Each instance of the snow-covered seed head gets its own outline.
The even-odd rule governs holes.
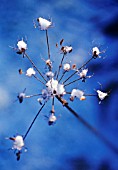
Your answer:
[[[108,96],[108,93],[105,93],[99,90],[95,91],[98,93],[98,97],[100,100],[104,100],[105,97]]]
[[[45,61],[46,65],[47,65],[51,67],[52,63],[50,59],[48,59]]]
[[[61,51],[65,54],[72,52],[72,47],[70,46],[63,46],[61,49]]]
[[[70,69],[70,64],[67,63],[63,65],[63,69],[66,71],[69,71]]]
[[[99,49],[97,48],[99,47],[93,47],[92,51],[93,55],[93,57],[94,59],[98,57],[99,57],[100,52],[101,53]]]
[[[73,89],[71,93],[71,95],[70,100],[73,101],[75,97],[79,98],[81,100],[85,100],[86,99],[84,95],[84,92],[80,90],[76,89]]]
[[[52,24],[53,23],[43,18],[39,17],[37,20],[40,26],[41,31],[42,30],[46,30],[50,27],[51,27]]]
[[[64,95],[65,93],[64,85],[60,84],[58,84],[58,81],[53,79],[53,78],[47,82],[46,85],[48,89],[48,90],[52,92],[52,94],[57,95]]]
[[[48,78],[53,78],[54,77],[54,73],[50,71],[45,74]]]
[[[20,103],[22,103],[24,98],[25,98],[25,93],[23,92],[21,93],[19,93],[19,95],[17,97]]]
[[[22,40],[20,40],[20,42],[19,40],[17,44],[18,48],[18,49],[21,54],[27,50],[27,44]]]
[[[14,149],[20,151],[21,151],[24,146],[24,144],[23,137],[19,135],[17,136],[12,138],[12,137],[8,139],[13,140],[13,145],[12,149]]]
[[[87,74],[88,70],[89,69],[83,69],[79,74],[79,75],[81,78],[85,78]]]
[[[26,72],[26,76],[31,77],[31,76],[36,74],[35,70],[33,68],[29,68]]]
[[[55,113],[51,113],[51,115],[49,117],[48,121],[48,125],[53,125],[56,121],[57,119],[55,115],[53,114]]]

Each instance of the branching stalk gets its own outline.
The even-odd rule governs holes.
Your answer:
[[[46,29],[46,38],[48,51],[48,57],[50,60],[50,49],[48,37],[48,31]]]
[[[24,53],[24,56],[26,56],[33,66],[41,76],[45,81],[46,83],[46,79],[45,78],[39,70],[34,63],[26,53]]]
[[[59,77],[60,70],[62,66],[63,61],[65,56],[65,54],[63,54],[63,57],[62,57],[60,65],[59,64],[57,75],[56,80],[58,80],[58,75]]]
[[[81,78],[81,77],[65,85],[64,86],[64,87],[69,85],[83,78]]]
[[[93,58],[92,56],[91,58],[78,69],[66,79],[63,83],[63,84],[76,74],[76,73],[89,63]]]
[[[27,136],[33,125],[41,111],[45,105],[46,104],[45,102],[39,110],[35,117],[31,123],[31,124],[25,134],[23,138],[23,140],[25,140]]]

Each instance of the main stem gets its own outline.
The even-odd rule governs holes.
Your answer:
[[[109,147],[112,151],[118,155],[118,148],[117,148],[106,138],[95,128],[91,125],[79,115],[78,114],[78,113],[73,110],[68,104],[63,105],[80,121],[87,129],[88,129],[96,136],[100,139],[101,139],[102,142]],[[57,96],[55,97],[63,104],[63,99],[61,97]]]
[[[31,124],[28,129],[23,138],[24,141],[27,136],[32,127],[38,116],[41,111],[45,105],[45,103],[44,103],[41,108],[40,108],[38,112],[31,123]]]

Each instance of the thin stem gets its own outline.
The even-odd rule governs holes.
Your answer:
[[[46,37],[48,50],[48,57],[50,60],[50,50],[48,37],[48,31],[46,29]]]
[[[58,68],[58,72],[57,75],[56,80],[58,80],[58,75],[59,77],[60,70],[62,66],[63,61],[65,56],[65,54],[63,54],[63,58],[62,56],[61,62]]]
[[[81,77],[65,85],[64,86],[64,87],[69,85],[83,78],[81,78]]]
[[[45,81],[46,83],[46,80],[42,74],[33,62],[30,58],[26,53],[23,54],[26,56],[33,66],[38,72]]]
[[[99,95],[93,94],[84,94],[84,96],[97,96]]]
[[[39,110],[35,117],[31,123],[31,124],[28,129],[23,138],[23,140],[25,140],[28,134],[32,127],[38,116],[41,111],[45,105],[46,104],[45,102]]]
[[[81,67],[82,68],[90,62],[93,58],[92,56],[91,58],[78,69],[71,75],[63,82],[63,84],[76,74],[80,69],[81,71]]]
[[[29,98],[42,95],[43,94],[32,94],[34,95],[29,95],[25,96],[25,98]]]
[[[78,113],[74,111],[71,107],[68,106],[68,104],[63,105],[78,119],[82,124],[96,136],[106,145],[115,153],[118,155],[118,148],[117,148],[105,137],[104,136],[103,134],[102,134],[95,128],[91,125],[79,115],[78,114]],[[61,97],[57,96],[55,97],[63,104],[63,99]]]
[[[61,77],[58,82],[60,82],[64,76],[67,71],[64,71]]]
[[[51,112],[54,113],[55,113],[54,106],[54,97],[53,95],[52,102],[52,108]]]
[[[33,75],[34,77],[44,85],[46,84],[40,80],[37,76]]]

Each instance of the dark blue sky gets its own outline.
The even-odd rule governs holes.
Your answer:
[[[38,110],[39,110],[40,106],[37,102],[37,98],[27,99],[21,104],[12,102],[16,99],[18,92],[21,92],[26,87],[26,94],[31,94],[40,93],[44,86],[40,85],[35,79],[26,77],[25,75],[19,75],[17,70],[21,67],[24,71],[32,66],[25,57],[24,60],[21,56],[16,54],[9,46],[15,46],[18,40],[27,37],[28,48],[27,52],[42,72],[45,72],[44,65],[40,57],[47,58],[47,49],[46,45],[45,32],[34,28],[33,25],[33,21],[38,17],[52,18],[53,24],[53,28],[49,28],[49,37],[51,53],[51,57],[54,62],[54,69],[55,71],[61,59],[59,51],[56,49],[55,44],[64,38],[65,42],[64,43],[73,47],[73,52],[68,55],[65,60],[72,63],[76,63],[78,67],[90,58],[89,51],[94,46],[101,46],[102,49],[107,49],[105,54],[105,59],[93,60],[88,66],[90,74],[94,73],[94,76],[85,83],[78,82],[69,87],[69,91],[73,88],[78,88],[85,91],[87,93],[95,93],[94,89],[99,89],[98,81],[103,84],[103,90],[108,90],[112,89],[109,97],[99,105],[97,99],[93,97],[87,98],[87,100],[82,102],[77,100],[71,103],[68,96],[65,98],[69,101],[69,105],[81,115],[84,119],[95,127],[118,148],[118,137],[117,133],[118,129],[118,109],[117,105],[118,89],[117,85],[118,65],[117,53],[118,39],[118,0],[95,0],[97,1],[89,0],[84,1],[80,0],[63,0],[56,1],[52,0],[48,1],[34,0],[15,0],[11,1],[5,0],[1,0],[0,11],[0,50],[0,71],[1,69],[0,84],[0,166],[1,170],[13,169],[24,170],[49,170],[53,169],[58,170],[74,170],[78,169],[83,170],[118,170],[118,156],[84,126],[68,111],[55,99],[55,105],[56,115],[60,117],[55,125],[49,128],[48,124],[43,115],[48,115],[51,108],[51,101],[49,101],[36,121],[25,141],[28,152],[22,154],[21,159],[18,163],[13,152],[8,150],[12,145],[11,141],[4,139],[7,137],[18,134],[24,135],[26,131]]]

